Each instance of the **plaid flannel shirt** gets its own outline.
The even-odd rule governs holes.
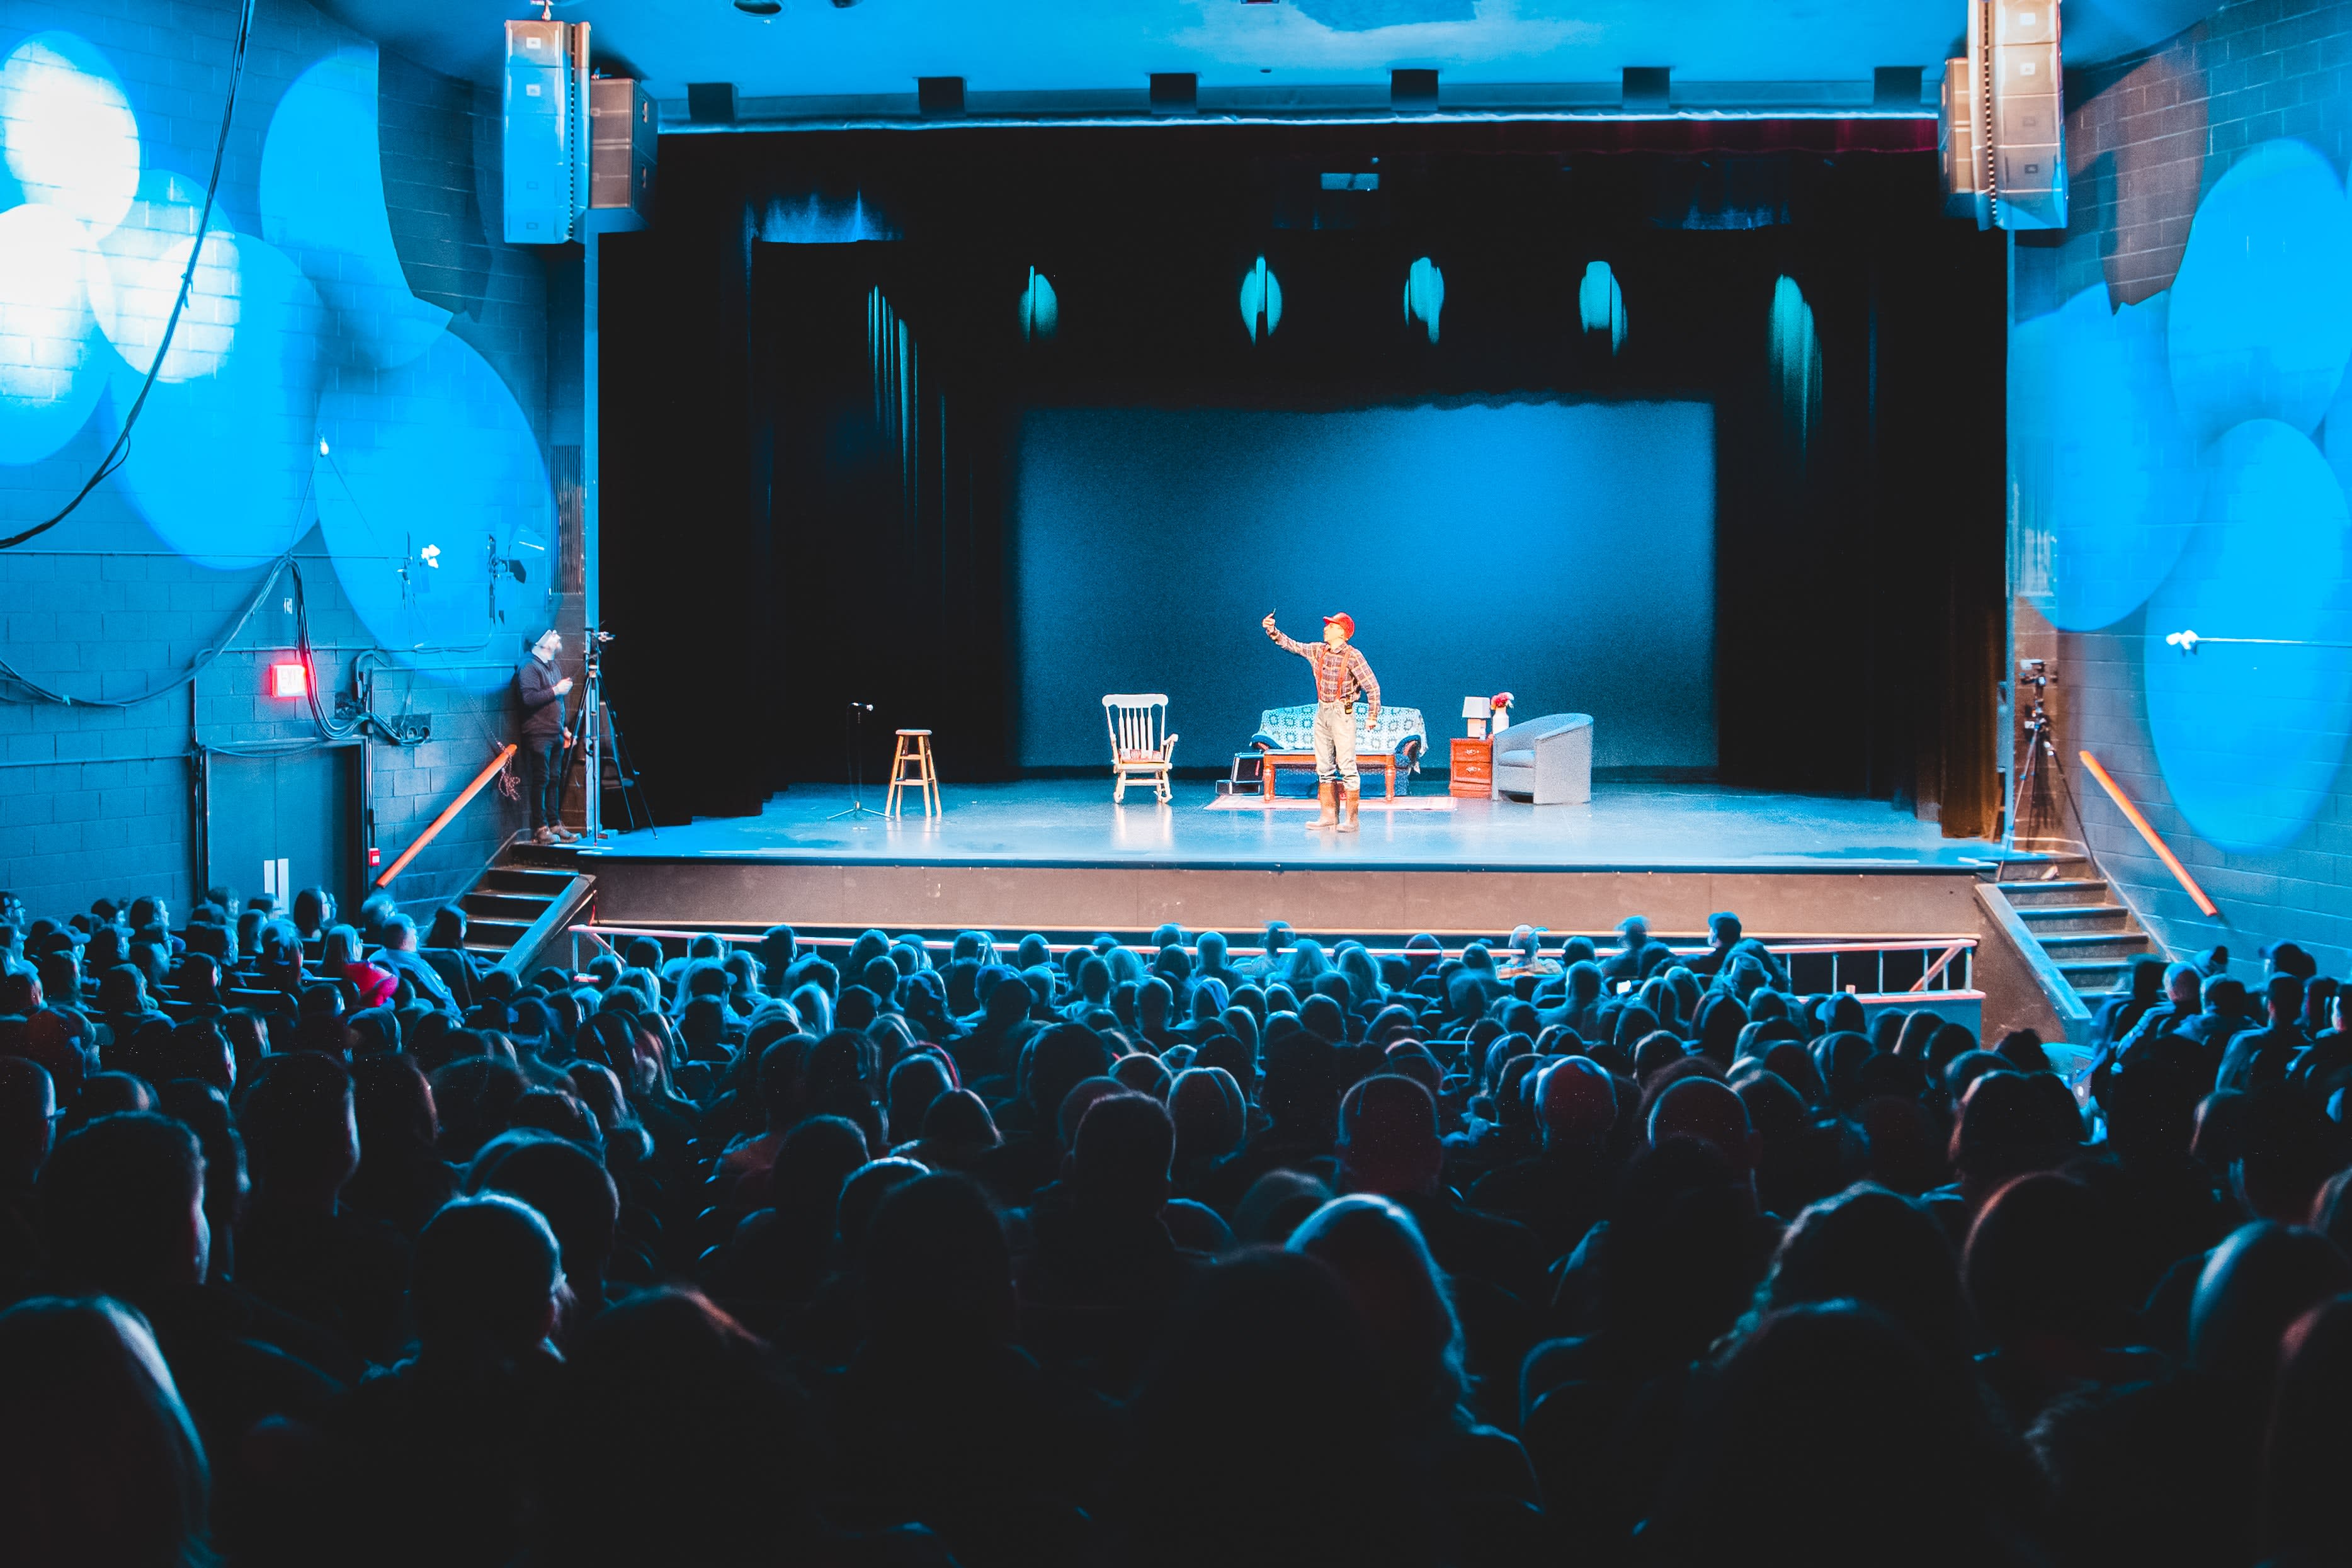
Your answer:
[[[1349,642],[1334,650],[1326,643],[1304,644],[1269,628],[1268,636],[1279,647],[1306,658],[1314,668],[1318,702],[1351,702],[1360,689],[1369,700],[1370,707],[1376,710],[1381,706],[1381,688],[1363,654]]]

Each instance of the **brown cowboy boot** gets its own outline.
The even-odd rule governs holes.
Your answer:
[[[1352,833],[1358,829],[1360,801],[1360,782],[1343,781],[1340,805],[1340,817],[1337,831]]]
[[[1337,809],[1338,786],[1332,783],[1323,782],[1318,784],[1319,816],[1317,821],[1309,825],[1308,832],[1335,826],[1338,821]]]

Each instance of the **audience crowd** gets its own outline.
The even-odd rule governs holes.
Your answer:
[[[1256,950],[1164,926],[1144,945],[894,938],[625,941],[576,972],[508,973],[470,952],[455,909],[426,932],[379,898],[347,925],[316,890],[284,909],[217,888],[180,924],[152,897],[57,921],[0,897],[0,1550],[16,1564],[2315,1564],[2352,1563],[2337,1487],[2352,1469],[2352,1040],[2346,994],[2284,944],[2252,987],[2221,966],[2141,964],[2103,1009],[2089,1060],[2014,1030],[1985,1048],[1958,1023],[1791,990],[1780,960],[1722,915],[1705,951],[1671,948],[1629,920],[1612,943],[1518,931],[1454,952],[1426,935],[1386,953],[1268,927]]]

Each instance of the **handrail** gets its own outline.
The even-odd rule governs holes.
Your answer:
[[[374,885],[379,888],[388,886],[411,862],[456,816],[458,813],[505,765],[518,749],[514,742],[503,744],[497,755],[377,879]]]
[[[1767,951],[1777,956],[1828,955],[1905,952],[1934,952],[1940,955],[1909,994],[1946,994],[1927,988],[1948,970],[1964,973],[1966,965],[1956,961],[1972,960],[1979,938],[1972,934],[1921,938],[1855,939],[1838,942],[1811,939],[1783,942],[1764,942]],[[603,947],[618,954],[609,938],[639,936],[683,940],[711,933],[707,931],[597,923],[589,928]],[[796,940],[803,948],[846,948],[855,944],[856,937],[799,933]],[[1419,957],[1423,951],[1397,947],[1367,947],[1373,957]],[[1227,953],[1236,959],[1263,956],[1264,948],[1231,943]],[[1057,955],[1090,946],[1090,942],[1047,942],[1048,952]],[[926,950],[941,952],[952,950],[953,939],[924,938]],[[1698,944],[1663,944],[1681,957],[1707,951]],[[1461,948],[1440,946],[1437,961],[1461,956]],[[1507,950],[1496,948],[1497,963],[1507,963]],[[1954,989],[1967,989],[1971,983],[1964,977]]]
[[[516,941],[496,967],[519,976],[557,934],[568,927],[593,889],[594,878],[587,875],[575,875]]]
[[[2123,793],[2109,773],[2086,751],[2080,751],[2081,761],[2206,917],[2218,916],[2218,906],[2198,883],[2172,850],[2166,845],[2145,816]]]

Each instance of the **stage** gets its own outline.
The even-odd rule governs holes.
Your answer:
[[[601,923],[736,928],[762,925],[1144,932],[1164,921],[1246,932],[1276,917],[1321,933],[1493,933],[1524,921],[1559,931],[1606,931],[1627,914],[1645,915],[1661,933],[1700,934],[1711,911],[1738,910],[1755,933],[1790,938],[1930,937],[1979,931],[1973,885],[1999,852],[1985,841],[1952,840],[1885,803],[1687,784],[1600,783],[1591,805],[1534,806],[1506,800],[1453,799],[1450,810],[1381,811],[1368,795],[1360,833],[1310,833],[1307,812],[1278,808],[1211,809],[1213,784],[1181,781],[1165,807],[1139,787],[1114,806],[1108,779],[947,785],[939,819],[846,817],[847,788],[802,785],[771,799],[761,816],[619,834],[598,845],[529,849],[531,860],[571,865],[594,875]],[[1407,800],[1445,799],[1441,783],[1422,779]]]

